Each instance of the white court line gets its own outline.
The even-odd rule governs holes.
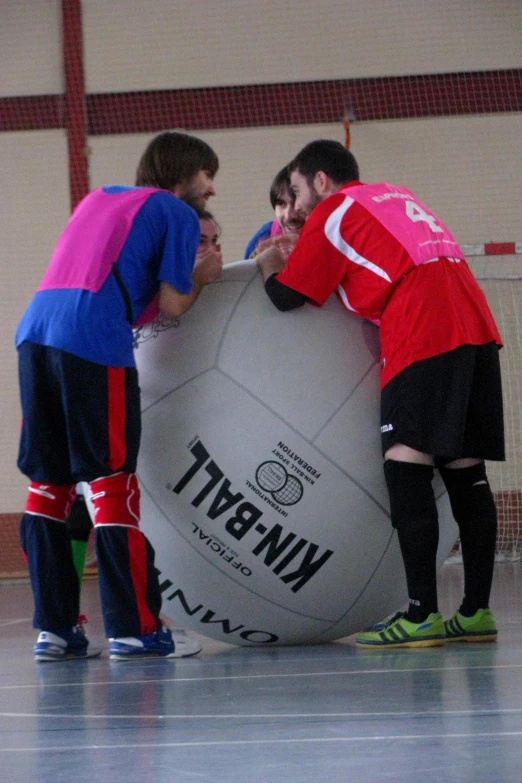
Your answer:
[[[522,668],[522,664],[500,664],[498,665],[459,666],[429,667],[394,669],[348,670],[317,672],[291,673],[273,673],[250,675],[233,675],[204,677],[147,679],[118,681],[99,681],[56,683],[43,683],[20,685],[0,685],[0,691],[4,690],[58,688],[105,686],[127,686],[145,684],[163,684],[200,683],[212,681],[224,681],[274,679],[344,676],[385,675],[404,673],[471,671],[478,670],[509,670]],[[121,667],[129,667],[133,663],[123,662]],[[41,662],[37,665],[47,666]]]
[[[341,718],[345,719],[360,718],[370,719],[379,718],[444,718],[495,717],[522,714],[522,708],[506,708],[504,709],[450,710],[432,711],[434,710],[413,711],[352,712],[334,713],[286,713],[251,714],[247,713],[229,714],[168,714],[162,713],[146,715],[136,714],[111,714],[106,712],[98,714],[70,713],[63,714],[49,713],[28,713],[0,712],[0,718],[46,719],[87,720],[168,720],[217,720],[226,719],[231,720],[290,719],[312,719],[325,718],[332,719]]]
[[[164,748],[191,748],[225,746],[279,745],[325,743],[359,743],[393,741],[406,741],[417,740],[423,743],[427,740],[436,739],[455,740],[485,738],[483,739],[502,738],[522,738],[522,731],[510,732],[452,733],[397,735],[379,735],[360,737],[348,737],[287,739],[212,741],[149,743],[70,745],[66,747],[62,746],[0,748],[1,753],[35,752],[41,755],[51,752],[57,752],[68,753],[72,751],[115,750],[153,749]]]
[[[30,618],[25,618],[10,620],[1,620],[0,618],[0,628],[23,623],[30,622],[32,621],[32,617],[28,617]]]

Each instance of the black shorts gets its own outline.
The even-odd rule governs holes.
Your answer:
[[[18,460],[19,469],[33,481],[47,482],[57,484],[75,484],[81,481],[89,481],[121,471],[135,473],[141,432],[140,393],[136,367],[111,368],[85,360],[68,352],[26,341],[19,347],[19,378],[23,419]]]
[[[498,347],[494,342],[479,346],[464,345],[443,354],[414,363],[400,372],[383,388],[381,396],[381,433],[383,454],[394,445],[399,443],[434,456],[436,465],[442,465],[452,460],[467,457],[501,461],[505,459],[504,429],[501,379]]]

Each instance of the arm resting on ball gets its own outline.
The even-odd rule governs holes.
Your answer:
[[[301,307],[307,301],[305,296],[299,292],[278,281],[274,272],[265,282],[265,290],[273,304],[281,311],[285,311]]]
[[[178,318],[194,304],[204,286],[218,279],[221,275],[223,266],[221,253],[215,250],[210,250],[197,255],[192,275],[192,290],[187,294],[182,294],[169,283],[163,280],[160,284],[158,307],[162,315],[168,318]]]
[[[303,305],[306,301],[306,297],[297,291],[281,283],[276,279],[276,275],[286,266],[286,260],[284,255],[278,247],[273,246],[267,248],[258,255],[256,259],[256,263],[261,273],[265,286],[266,292],[272,302],[279,310],[284,311],[294,309]]]
[[[191,291],[187,294],[183,294],[178,291],[169,283],[163,281],[160,283],[159,300],[158,305],[160,313],[167,318],[178,318],[190,308],[196,300],[201,290],[202,286],[194,283]]]

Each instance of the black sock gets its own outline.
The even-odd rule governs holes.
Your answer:
[[[488,607],[493,575],[497,528],[497,513],[491,489],[488,482],[484,462],[465,468],[453,469],[441,467],[440,472],[448,492],[454,517],[459,527],[465,581],[464,598],[459,610],[464,616],[471,617],[479,609]]]
[[[432,613],[438,611],[436,575],[436,561],[439,533],[437,508],[432,485],[433,467],[429,465],[388,460],[384,464],[384,471],[390,498],[392,524],[397,530],[406,576],[409,600],[409,607],[405,616],[410,622],[421,623]]]

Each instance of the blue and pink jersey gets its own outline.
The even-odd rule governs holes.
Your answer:
[[[153,188],[109,186],[92,191],[76,208],[58,242],[48,268],[18,327],[16,338],[17,347],[25,340],[62,349],[90,361],[113,367],[134,366],[132,326],[158,293],[160,281],[168,282],[183,295],[189,293],[192,287],[191,277],[200,236],[199,220],[194,210],[170,192]]]
[[[262,225],[253,237],[249,241],[245,250],[245,257],[246,259],[254,257],[258,243],[266,239],[275,236],[283,235],[283,230],[277,220],[272,220]]]

